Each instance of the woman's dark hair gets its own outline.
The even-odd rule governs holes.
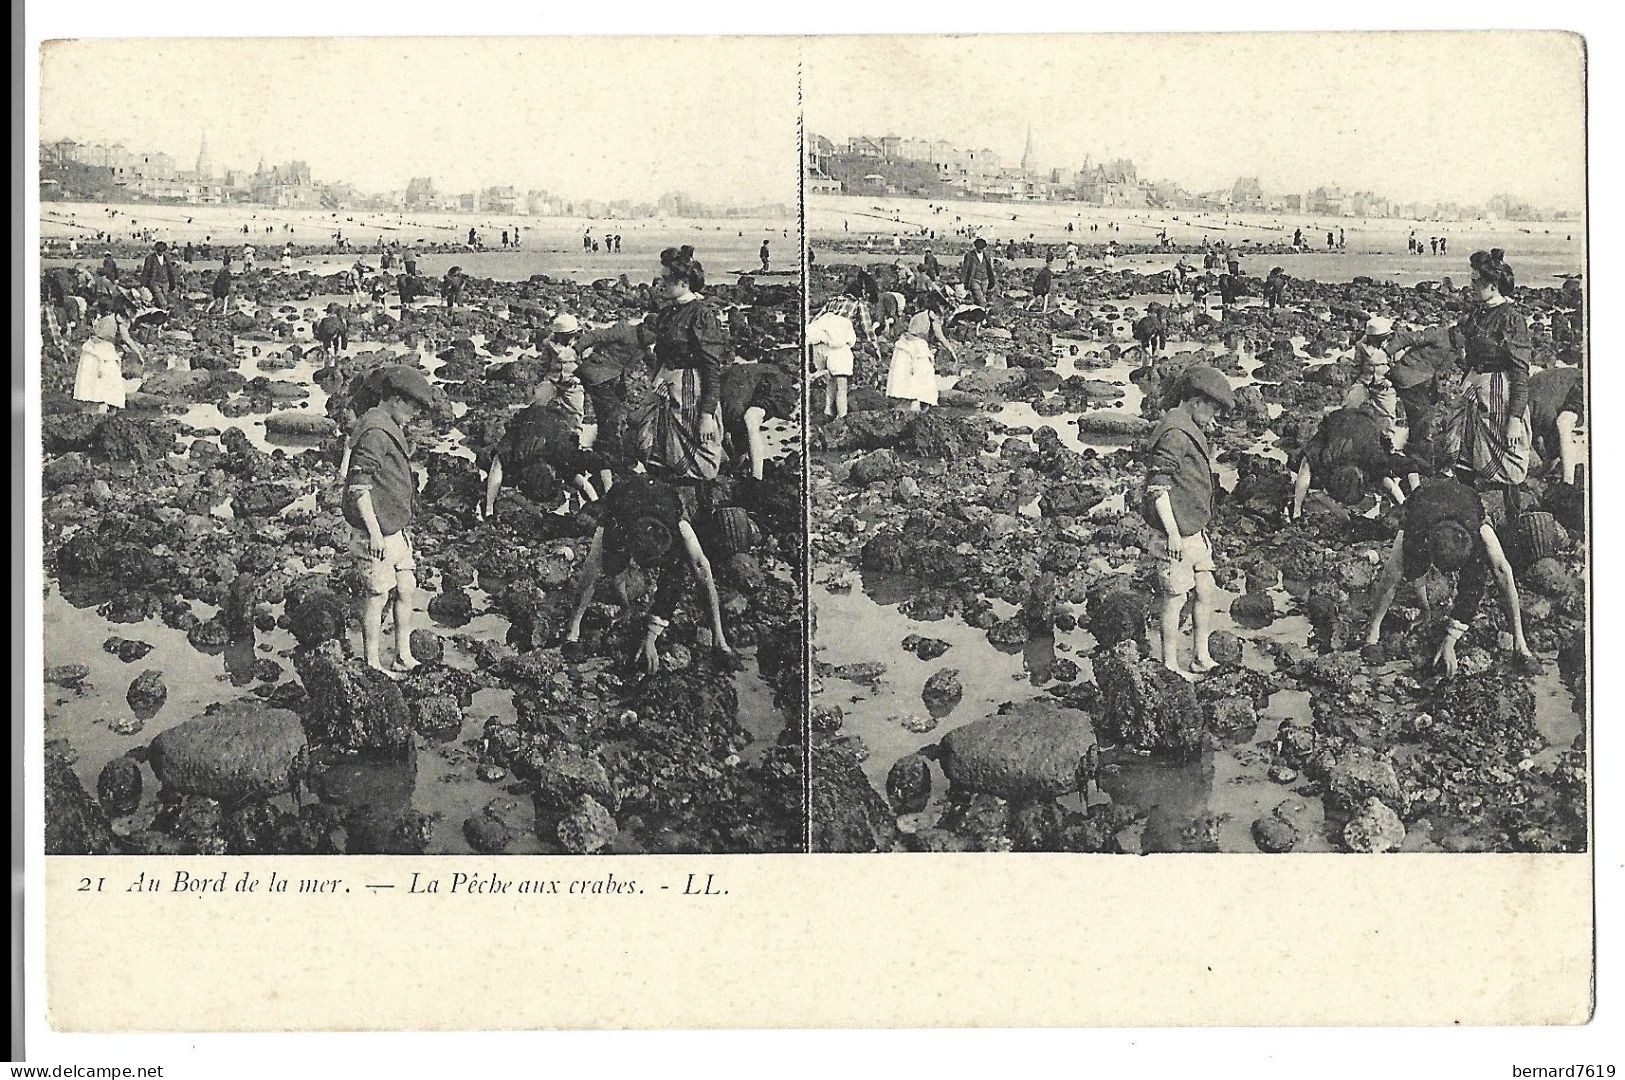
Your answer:
[[[682,282],[690,289],[697,292],[704,289],[705,279],[703,265],[694,256],[693,246],[684,245],[679,248],[667,248],[662,251],[660,258],[664,273]]]
[[[1501,295],[1511,297],[1515,287],[1515,279],[1513,269],[1504,262],[1504,249],[1495,248],[1486,252],[1482,250],[1473,253],[1470,257],[1470,264],[1474,272],[1488,282],[1496,286]]]
[[[660,561],[672,547],[674,540],[671,529],[658,518],[651,516],[641,516],[625,527],[625,539],[629,553],[640,566],[649,567]]]
[[[555,469],[548,463],[537,461],[527,461],[519,468],[515,486],[524,497],[539,505],[546,506],[556,503],[564,493],[564,486]]]
[[[1431,566],[1446,572],[1460,571],[1473,554],[1474,538],[1470,530],[1461,521],[1447,520],[1436,523],[1423,534],[1406,533],[1402,547],[1402,554],[1407,578],[1417,578]]]
[[[946,311],[947,303],[941,292],[933,290],[925,293],[924,298],[924,307],[930,312],[937,314],[942,314]]]
[[[868,271],[860,269],[857,278],[863,298],[872,304],[878,304],[880,300],[880,291],[877,280]]]
[[[861,299],[863,295],[863,289],[861,284],[855,279],[847,282],[844,289],[844,295],[852,299]]]
[[[1472,553],[1473,539],[1469,530],[1460,522],[1448,521],[1439,524],[1429,535],[1428,545],[1433,565],[1444,571],[1455,571],[1465,565]]]

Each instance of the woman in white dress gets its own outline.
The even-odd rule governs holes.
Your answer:
[[[919,411],[923,406],[938,404],[938,390],[932,354],[932,342],[936,340],[957,362],[957,356],[943,329],[942,302],[936,294],[927,294],[924,310],[910,318],[906,330],[894,346],[886,389],[887,397],[908,401],[910,411]]]
[[[126,400],[125,384],[117,343],[121,337],[129,348],[139,353],[116,315],[108,314],[100,317],[93,326],[93,335],[83,344],[77,369],[73,396],[75,400],[91,403],[91,412],[106,413],[110,408],[124,408]]]

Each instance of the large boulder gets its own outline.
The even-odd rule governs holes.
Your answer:
[[[382,755],[410,754],[414,744],[412,718],[399,686],[387,676],[366,666],[361,660],[344,656],[337,641],[327,641],[313,649],[299,651],[295,657],[295,668],[305,688],[308,701],[304,717],[306,735],[312,745]]]
[[[1010,710],[957,728],[941,740],[938,759],[948,780],[957,788],[1017,800],[1054,797],[1078,790],[1079,765],[1094,742],[1089,723],[1083,714],[1041,703],[1027,703]]]
[[[337,431],[337,422],[324,414],[292,410],[284,410],[269,414],[265,420],[266,431],[271,434],[311,437],[323,437],[331,435]]]
[[[1141,657],[1135,641],[1124,641],[1096,655],[1093,667],[1102,702],[1096,726],[1102,739],[1137,750],[1186,757],[1200,751],[1204,735],[1203,716],[1190,682],[1157,662]]]
[[[1076,425],[1080,435],[1136,436],[1144,434],[1151,426],[1151,422],[1144,418],[1121,410],[1109,409],[1087,411],[1076,416]]]
[[[289,710],[268,707],[255,703],[237,703],[165,730],[151,741],[148,760],[162,785],[184,794],[207,796],[228,804],[289,791],[293,786],[298,760],[307,743],[300,717]]]

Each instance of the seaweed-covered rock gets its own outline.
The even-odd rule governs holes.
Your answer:
[[[963,686],[957,669],[946,668],[936,672],[927,679],[922,690],[922,699],[926,706],[936,715],[943,715],[953,710],[963,698]]]
[[[106,417],[92,413],[61,413],[41,417],[42,446],[44,454],[53,455],[84,451],[88,449],[93,436]]]
[[[114,636],[104,640],[103,650],[126,664],[135,662],[146,656],[154,648],[151,644],[143,641]]]
[[[893,813],[883,796],[876,792],[863,773],[857,758],[843,746],[823,742],[814,744],[811,754],[811,804],[812,850],[816,852],[886,852],[896,850],[901,841]]]
[[[1392,763],[1374,750],[1361,745],[1349,745],[1337,751],[1324,779],[1326,802],[1330,808],[1350,815],[1372,798],[1403,810],[1408,806],[1407,797]]]
[[[300,650],[295,656],[295,668],[306,692],[307,702],[303,719],[306,733],[312,746],[390,755],[409,753],[413,745],[412,719],[399,687],[387,676],[366,666],[362,661],[342,655],[337,642],[327,641],[313,649]]]
[[[815,448],[833,451],[869,450],[896,446],[911,426],[912,414],[890,410],[851,411],[848,416],[826,423],[815,429],[813,437]]]
[[[1094,743],[1086,716],[1080,713],[1033,701],[950,731],[940,744],[939,761],[948,780],[958,788],[1016,799],[1056,797],[1079,789],[1079,765]]]
[[[1342,834],[1343,843],[1350,851],[1360,853],[1379,853],[1397,850],[1404,841],[1406,830],[1398,814],[1390,807],[1376,798],[1367,798],[1346,825]]]
[[[1261,816],[1252,823],[1251,832],[1255,844],[1261,853],[1286,853],[1292,851],[1299,839],[1298,831],[1291,821],[1275,812]]]
[[[1141,657],[1135,643],[1125,641],[1097,655],[1094,664],[1096,681],[1102,698],[1096,727],[1103,739],[1125,747],[1177,756],[1191,756],[1201,749],[1204,732],[1203,718],[1191,683],[1161,664]]]
[[[98,855],[114,853],[116,847],[115,839],[102,809],[87,791],[67,761],[59,755],[47,754],[44,776],[45,851],[49,855]]]
[[[583,794],[557,826],[558,839],[566,851],[572,854],[589,854],[603,850],[615,840],[619,830],[616,822],[609,811],[591,797]]]
[[[862,487],[897,477],[901,467],[896,452],[890,449],[879,449],[864,455],[853,461],[848,471],[848,481],[854,485]]]
[[[155,714],[163,705],[167,697],[167,690],[160,671],[149,669],[143,671],[132,681],[127,690],[127,700],[133,711],[139,716],[147,718]]]
[[[412,701],[410,705],[414,728],[418,733],[428,737],[440,737],[456,734],[462,728],[463,716],[457,699],[447,695],[430,695]]]
[[[143,784],[139,766],[132,757],[120,756],[109,761],[98,774],[97,785],[97,797],[104,811],[112,817],[133,813],[140,803]]]
[[[1231,617],[1240,625],[1249,629],[1261,629],[1274,621],[1276,614],[1272,598],[1265,592],[1246,592],[1236,598],[1232,603],[1230,611]]]
[[[534,800],[539,811],[563,812],[568,810],[584,796],[590,796],[594,801],[609,807],[616,806],[617,795],[601,761],[572,749],[567,749],[544,758],[531,772]]]
[[[142,464],[164,458],[175,449],[175,430],[169,421],[153,420],[139,420],[123,414],[115,414],[105,418],[95,429],[88,442],[87,448],[94,457],[108,461]]]
[[[328,589],[317,587],[302,591],[287,610],[291,630],[297,642],[303,647],[310,648],[329,640],[342,639],[345,635],[348,618],[348,605],[337,595]]]
[[[886,782],[886,794],[899,814],[917,813],[923,810],[929,801],[932,784],[929,764],[926,758],[919,754],[908,754],[896,761],[888,771]]]
[[[1110,586],[1090,593],[1087,602],[1088,629],[1099,647],[1108,649],[1124,641],[1134,642],[1144,651],[1147,640],[1150,605],[1145,594],[1115,580]]]
[[[904,450],[922,458],[951,461],[965,460],[976,457],[987,443],[985,421],[962,418],[950,418],[935,412],[917,414],[901,443]]]

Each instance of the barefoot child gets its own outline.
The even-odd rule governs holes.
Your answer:
[[[362,625],[365,660],[370,667],[391,674],[404,674],[418,665],[410,650],[411,614],[416,595],[415,563],[407,529],[411,522],[417,486],[408,460],[410,448],[402,427],[434,403],[434,391],[421,372],[398,364],[380,373],[377,384],[381,402],[361,416],[355,431],[346,484],[345,517],[352,527],[351,548],[359,560],[367,590],[362,606]],[[382,616],[391,591],[395,592],[396,660],[386,668],[381,658]]]
[[[1216,666],[1208,651],[1208,637],[1217,596],[1212,550],[1206,532],[1213,513],[1214,485],[1211,450],[1207,434],[1220,415],[1234,407],[1234,395],[1224,375],[1209,366],[1196,366],[1185,372],[1178,391],[1179,403],[1167,411],[1153,430],[1146,448],[1147,472],[1143,514],[1154,529],[1151,550],[1161,602],[1161,635],[1163,664],[1178,672],[1179,620],[1187,595],[1195,588],[1192,671],[1202,673]]]

